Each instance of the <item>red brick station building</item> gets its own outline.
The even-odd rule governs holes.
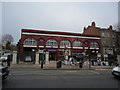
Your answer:
[[[63,60],[68,60],[70,56],[71,57],[80,57],[85,59],[83,60],[88,60],[88,59],[90,55],[90,59],[96,59],[101,58],[100,53],[101,55],[100,46],[100,38],[99,27],[98,29],[95,25],[95,22],[92,22],[91,26],[88,26],[86,29],[85,27],[83,33],[76,33],[64,32],[52,31],[40,30],[26,29],[22,29],[21,32],[21,38],[19,42],[20,46],[20,60],[24,61],[28,59],[29,61],[29,59],[35,63],[36,53],[39,53],[39,60],[42,60],[46,58],[50,61],[56,61],[60,59]]]

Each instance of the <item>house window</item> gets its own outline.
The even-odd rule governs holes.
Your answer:
[[[117,37],[114,35],[116,34],[111,35],[113,36],[113,38]]]
[[[93,42],[90,43],[90,47],[93,48],[98,48],[98,43],[93,41]]]
[[[114,40],[113,42],[113,46],[117,45],[116,44]]]
[[[51,46],[57,46],[58,45],[57,41],[53,39],[49,39],[46,43],[46,45]]]
[[[70,42],[67,40],[63,40],[60,42],[60,46],[69,47],[71,46]]]
[[[103,45],[106,45],[106,40],[103,40]]]
[[[107,33],[107,37],[110,37],[110,35],[111,34]]]
[[[78,41],[74,41],[73,44],[73,46],[79,47],[82,46],[82,42]]]
[[[111,46],[111,40],[107,40],[107,46]]]
[[[102,36],[105,37],[105,33],[102,33]]]
[[[29,38],[25,40],[24,43],[26,45],[37,45],[37,41],[36,40],[32,38]]]

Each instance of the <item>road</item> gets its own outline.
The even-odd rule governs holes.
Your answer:
[[[10,75],[7,79],[3,81],[2,86],[2,88],[118,88],[120,81],[114,78],[111,74],[111,70],[42,70],[38,68],[11,68],[10,71]]]

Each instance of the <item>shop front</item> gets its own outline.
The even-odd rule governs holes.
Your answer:
[[[73,49],[72,52],[72,57],[78,61],[82,60],[83,62],[84,57],[84,53],[83,55],[84,51],[85,50],[79,49],[81,50],[77,50]]]

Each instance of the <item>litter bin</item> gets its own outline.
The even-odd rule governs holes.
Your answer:
[[[83,66],[82,62],[80,60],[79,64],[79,68],[82,68]]]
[[[41,69],[43,69],[43,65],[44,61],[42,59],[41,64]]]
[[[57,68],[61,68],[62,64],[62,61],[60,60],[58,60],[56,64],[57,66]]]

